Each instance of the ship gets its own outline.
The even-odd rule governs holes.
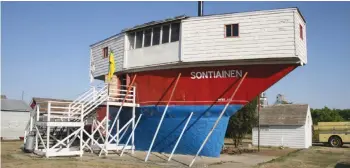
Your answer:
[[[115,72],[109,85],[110,92],[114,92],[112,88],[127,89],[131,84],[134,88],[136,105],[135,112],[136,118],[142,115],[134,131],[134,142],[136,150],[169,153],[176,147],[175,153],[193,155],[198,154],[202,156],[219,157],[222,149],[229,118],[248,103],[297,68],[307,64],[306,22],[298,8],[284,8],[278,9],[207,15],[203,15],[202,11],[198,12],[198,16],[178,16],[157,21],[153,21],[124,29],[119,33],[90,45],[90,74],[93,79],[108,83],[109,61],[110,52],[114,52]],[[123,107],[119,115],[118,112],[121,107],[111,106],[108,113],[109,125],[113,125],[113,120],[119,116],[118,127],[120,128],[127,123],[133,110],[131,107]],[[106,105],[101,105],[98,109],[98,118],[102,121],[106,114]],[[112,135],[118,134],[117,128],[113,127]],[[125,134],[132,134],[131,129]]]

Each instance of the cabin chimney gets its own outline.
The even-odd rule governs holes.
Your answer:
[[[198,16],[203,16],[203,1],[198,1]]]

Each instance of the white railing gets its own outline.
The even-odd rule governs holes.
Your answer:
[[[109,84],[104,84],[96,87],[92,87],[87,91],[82,94],[76,99],[72,102],[48,101],[47,107],[47,111],[46,115],[47,119],[46,121],[52,121],[49,119],[60,119],[63,121],[76,121],[80,120],[95,110],[95,108],[102,104],[103,102],[107,101],[129,103],[135,103],[135,99],[136,95],[135,93],[136,89],[135,86],[131,87],[127,90],[127,86],[121,86],[121,88],[126,88],[126,89],[115,89],[109,88]]]

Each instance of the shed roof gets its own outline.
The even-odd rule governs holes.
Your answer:
[[[55,105],[53,106],[60,107],[64,107],[68,106],[70,102],[74,102],[72,100],[60,99],[48,98],[44,98],[34,97],[32,98],[32,102],[31,104],[39,105],[40,109],[40,111],[47,111],[48,103],[49,101],[58,102],[67,102],[67,104],[58,103],[54,103]],[[55,109],[55,111],[62,111],[59,109]]]
[[[260,125],[304,125],[306,121],[306,118],[308,110],[308,104],[279,104],[281,105],[276,105],[268,106],[264,108],[261,108],[260,113]]]
[[[28,104],[27,104],[22,100],[6,99],[1,99],[1,111],[6,111],[23,112],[27,112],[31,111],[31,109]]]

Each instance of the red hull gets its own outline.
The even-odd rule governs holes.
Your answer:
[[[225,104],[237,86],[240,78],[245,72],[249,72],[246,78],[243,82],[232,102],[232,104],[245,104],[267,89],[297,67],[299,65],[293,64],[274,64],[272,65],[255,65],[233,66],[209,67],[198,67],[162,70],[139,72],[137,72],[135,83],[137,89],[136,93],[137,101],[140,105],[145,105],[166,104],[169,99],[172,90],[176,79],[179,73],[182,73],[170,104],[175,105],[197,105],[220,104]],[[134,74],[132,74],[128,80],[129,81],[133,78]]]

